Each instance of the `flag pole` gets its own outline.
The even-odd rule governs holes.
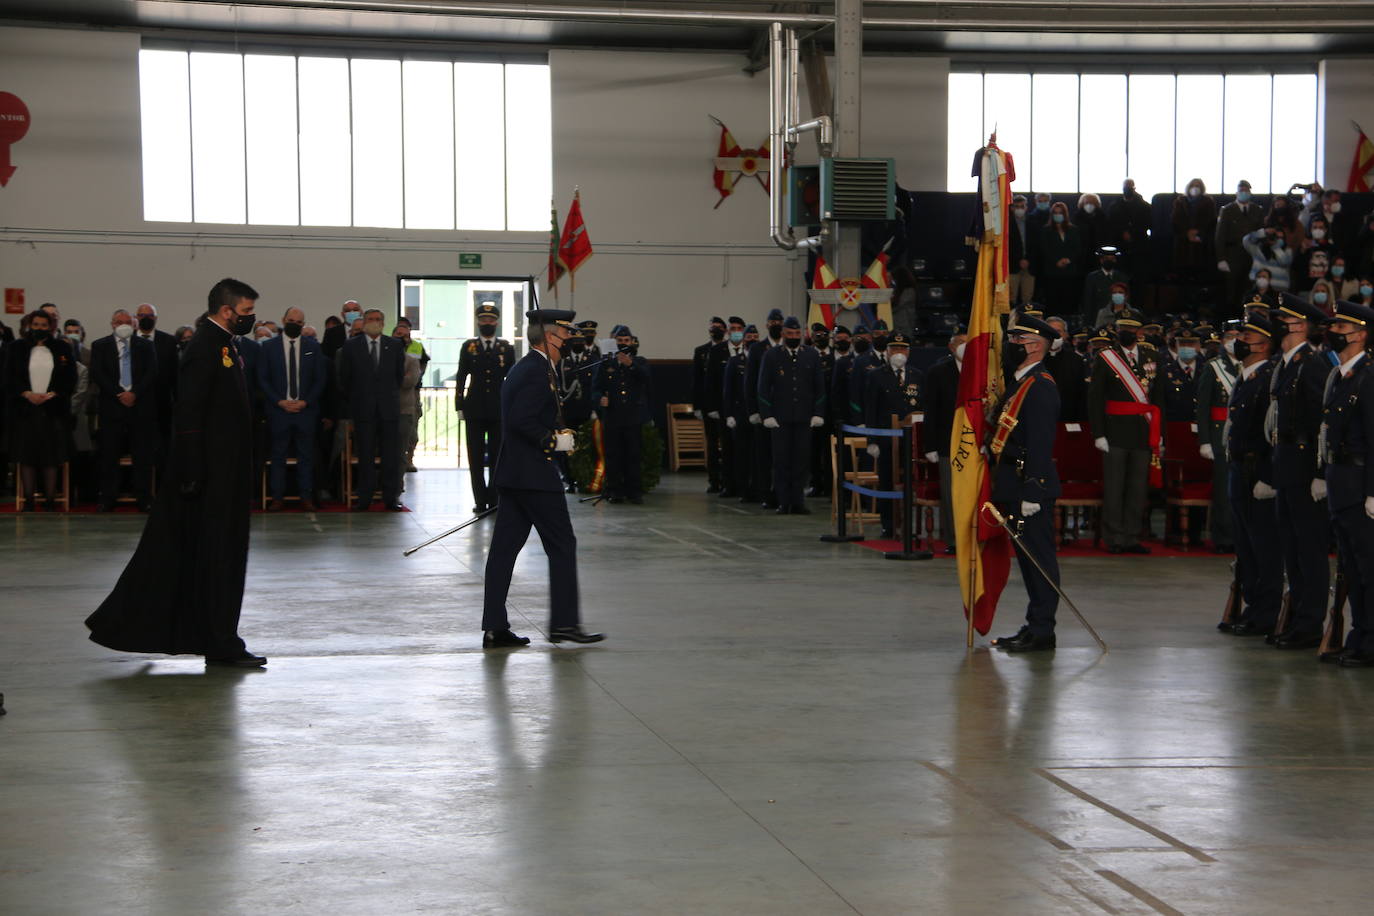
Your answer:
[[[575,310],[576,269],[570,269],[570,309]],[[574,206],[578,207],[580,214],[580,186],[575,185],[574,190]]]

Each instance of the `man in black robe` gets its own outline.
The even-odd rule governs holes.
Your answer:
[[[237,631],[245,579],[249,540],[249,506],[253,488],[251,414],[243,367],[234,336],[252,330],[257,292],[239,280],[223,279],[209,291],[208,310],[182,355],[172,433],[171,474],[159,493],[137,549],[110,595],[86,621],[94,642],[119,651],[203,655],[207,664],[250,668],[265,666],[267,659],[248,652]]]

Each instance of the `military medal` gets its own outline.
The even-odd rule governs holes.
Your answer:
[[[222,365],[226,368],[233,368],[234,363],[230,356],[228,346],[222,348]]]

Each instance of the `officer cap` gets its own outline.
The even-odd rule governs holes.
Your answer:
[[[1117,248],[1113,246],[1101,246],[1096,249],[1095,253],[1098,257],[1117,256],[1119,252]]]
[[[820,333],[828,333],[829,329],[828,326],[820,322],[811,324],[810,329],[813,334]]]
[[[578,327],[583,330],[591,330],[595,331],[598,327],[598,322],[594,320],[585,320],[578,323]]]
[[[910,339],[900,331],[896,331],[891,334],[888,340],[888,347],[910,347]]]
[[[573,322],[576,313],[572,310],[556,309],[544,309],[540,308],[526,312],[526,320],[532,324],[549,325],[554,325],[573,330],[579,330]]]
[[[750,324],[745,327],[744,333],[747,335],[752,333],[756,335],[758,332],[757,326],[753,324]]]
[[[1241,319],[1229,319],[1224,322],[1223,321],[1222,332],[1239,331],[1243,329],[1244,321]]]
[[[1133,327],[1138,328],[1142,326],[1141,315],[1139,312],[1128,309],[1119,314],[1116,318],[1114,323],[1119,327]]]
[[[881,331],[888,331],[889,327],[885,321],[880,318],[873,323],[872,331],[876,332]]]
[[[869,328],[863,324],[859,324],[854,328],[853,335],[861,335],[869,333]]]
[[[1141,332],[1162,332],[1163,328],[1159,323],[1152,322],[1152,323],[1142,325]]]
[[[795,316],[788,316],[783,323],[783,327],[786,329],[794,329],[801,330],[801,324]]]
[[[742,326],[747,323],[740,317],[736,316],[730,316],[728,320],[730,324],[738,324]]]
[[[1008,329],[1008,334],[1032,334],[1040,336],[1049,341],[1059,339],[1059,334],[1057,330],[1042,319],[1022,312]]]
[[[1237,188],[1244,188],[1248,190],[1252,188],[1251,184],[1248,180],[1242,179],[1237,183]]]
[[[831,332],[834,336],[842,333],[847,334],[851,334],[850,330],[845,326],[836,324]]]
[[[1089,341],[1092,342],[1112,343],[1112,338],[1106,328],[1096,329]]]
[[[484,302],[475,308],[475,316],[480,317],[489,315],[495,317],[499,317],[499,310],[496,306],[489,302]]]
[[[1281,293],[1280,306],[1272,312],[1276,316],[1286,316],[1310,322],[1317,323],[1325,321],[1327,317],[1323,311],[1303,298],[1285,291]]]
[[[1335,313],[1332,317],[1326,320],[1330,322],[1339,321],[1346,321],[1367,328],[1374,328],[1374,309],[1362,304],[1344,300],[1338,300],[1336,304]]]
[[[766,321],[770,322],[775,321],[781,321],[785,318],[780,308],[772,308],[767,315]]]
[[[1274,327],[1267,315],[1254,310],[1245,318],[1241,330],[1256,332],[1270,337],[1274,337]]]
[[[1044,311],[1035,304],[1029,304],[1019,313],[1024,316],[1029,316],[1037,318],[1044,318]]]
[[[1090,332],[1086,330],[1081,330],[1072,334],[1072,339],[1076,341],[1079,340],[1085,340],[1089,338]]]
[[[626,326],[622,324],[618,324],[612,329],[611,336],[617,338],[624,336],[632,336],[630,329]]]
[[[1185,327],[1179,329],[1174,339],[1179,342],[1199,342],[1202,338],[1196,330],[1190,329]]]
[[[709,323],[710,326],[720,325],[720,326],[724,327],[726,323],[722,318],[718,317],[712,317]]]

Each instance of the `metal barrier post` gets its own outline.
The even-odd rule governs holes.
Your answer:
[[[861,536],[847,534],[847,513],[845,509],[845,500],[848,494],[844,481],[845,466],[843,460],[844,424],[837,421],[834,435],[835,443],[835,484],[832,490],[832,504],[836,519],[836,533],[820,535],[819,541],[830,543],[847,543],[861,541]]]
[[[914,541],[914,487],[912,462],[913,452],[914,427],[909,425],[904,428],[900,447],[903,476],[902,497],[903,528],[902,535],[902,550],[884,553],[884,559],[905,560],[920,560],[931,559],[934,555],[929,551],[916,549]]]

